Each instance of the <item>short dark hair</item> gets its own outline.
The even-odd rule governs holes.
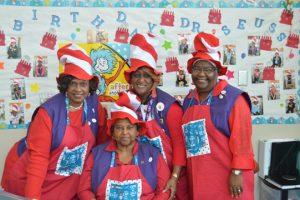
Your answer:
[[[76,79],[74,76],[70,75],[62,75],[64,76],[59,76],[57,79],[57,83],[58,83],[57,87],[60,93],[61,93],[65,94],[71,81],[74,79]],[[90,94],[92,94],[97,90],[98,86],[98,82],[95,77],[90,80],[89,81],[89,90]]]

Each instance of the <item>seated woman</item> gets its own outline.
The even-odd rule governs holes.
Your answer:
[[[163,190],[170,176],[170,172],[168,167],[158,149],[146,143],[138,142],[137,138],[139,134],[143,134],[147,131],[144,122],[139,121],[135,112],[127,107],[119,106],[113,103],[111,110],[111,118],[107,121],[108,135],[112,138],[108,143],[96,146],[89,157],[83,171],[80,182],[78,194],[80,199],[88,200],[95,199],[156,199],[163,200],[169,198],[170,192]]]

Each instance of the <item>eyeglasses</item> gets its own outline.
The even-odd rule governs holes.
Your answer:
[[[190,69],[192,69],[192,73],[198,73],[202,72],[206,74],[209,74],[217,70],[217,68],[213,67],[202,67],[194,66]]]
[[[139,79],[143,77],[145,79],[151,79],[152,78],[149,74],[145,73],[142,74],[138,72],[133,72],[131,76],[133,77],[131,78]]]

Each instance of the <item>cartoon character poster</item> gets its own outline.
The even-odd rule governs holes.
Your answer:
[[[96,44],[77,44],[81,47],[87,51],[93,61],[92,70],[94,75],[98,76],[99,80],[98,90],[96,92],[100,97],[100,101],[107,102],[112,102],[117,100],[119,92],[129,89],[129,85],[125,79],[124,74],[125,70],[129,69],[129,65],[127,61],[129,57],[130,48],[128,44],[108,44],[98,43]],[[63,72],[63,67],[61,64],[59,72]]]

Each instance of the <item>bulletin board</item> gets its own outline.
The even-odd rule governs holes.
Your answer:
[[[300,53],[299,49],[300,5],[299,0],[290,1],[254,0],[186,1],[180,0],[168,1],[164,0],[130,1],[91,0],[87,1],[69,0],[47,0],[43,1],[35,0],[0,0],[0,129],[8,129],[27,128],[34,109],[50,97],[58,92],[56,78],[63,69],[58,63],[56,52],[61,46],[71,42],[76,43],[86,50],[91,56],[94,62],[93,71],[100,79],[100,83],[97,93],[104,101],[113,101],[117,99],[117,93],[130,87],[124,78],[123,72],[130,67],[130,48],[129,41],[134,34],[150,32],[159,38],[160,45],[157,49],[159,57],[158,62],[158,67],[163,73],[159,87],[182,101],[185,95],[194,87],[191,78],[186,69],[187,61],[194,50],[193,45],[193,38],[200,31],[211,33],[217,36],[221,42],[222,64],[228,66],[228,71],[226,75],[219,78],[226,79],[231,84],[249,93],[252,104],[252,123],[257,125],[262,124],[300,124],[299,104],[300,88]],[[108,63],[106,69],[97,67],[98,59],[104,59]]]

